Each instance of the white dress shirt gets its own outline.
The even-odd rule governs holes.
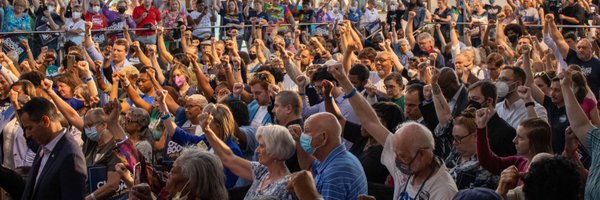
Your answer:
[[[508,103],[505,100],[496,104],[496,111],[499,117],[503,119],[514,128],[517,129],[519,124],[524,120],[528,119],[528,112],[525,103],[521,98],[515,102],[509,107]],[[535,102],[535,110],[539,118],[543,119],[543,120],[547,121],[547,114],[546,110],[543,106],[536,102]]]
[[[35,185],[37,188],[38,181],[48,160],[50,156],[54,156],[53,151],[53,150],[58,142],[65,134],[67,130],[66,127],[61,133],[47,144],[42,146],[41,145],[41,149],[40,153],[42,154],[42,158],[41,163],[37,172]]]

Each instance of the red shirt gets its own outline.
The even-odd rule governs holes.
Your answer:
[[[161,15],[159,11],[154,7],[150,7],[149,11],[148,9],[147,11],[143,4],[139,6],[134,8],[132,16],[134,20],[140,18],[146,12],[148,12],[148,15],[139,23],[137,23],[136,28],[147,28],[148,25],[151,25],[156,26],[161,20]],[[145,31],[136,31],[136,35],[141,36],[153,35],[157,33],[153,30],[148,31],[144,30]]]
[[[101,14],[95,14],[91,12],[86,12],[85,16],[84,17],[85,21],[92,22],[92,29],[100,29],[108,27],[108,21],[107,17]]]

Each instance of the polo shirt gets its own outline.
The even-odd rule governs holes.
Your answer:
[[[557,152],[561,152],[564,148],[565,144],[565,136],[564,134],[566,129],[569,125],[568,119],[565,106],[559,107],[553,103],[550,97],[546,96],[545,95],[543,105],[546,109],[548,114],[548,121],[551,126],[552,130],[552,149]]]
[[[318,192],[322,195],[324,199],[331,200],[337,200],[358,199],[358,196],[362,194],[367,194],[367,180],[363,169],[358,159],[348,151],[346,149],[342,144],[333,150],[326,158],[323,162],[315,160],[312,165],[312,170],[315,175],[315,181]]]

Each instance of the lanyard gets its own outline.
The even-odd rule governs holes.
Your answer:
[[[427,182],[433,175],[438,164],[437,160],[435,157],[433,161],[434,162],[431,166],[431,170],[428,176],[419,188],[419,189],[415,195],[415,196],[414,200],[418,200],[417,199],[423,188]],[[411,178],[413,178],[413,175],[410,175],[405,186],[403,190],[400,194],[399,196],[399,200],[409,200],[414,199],[410,197],[410,196],[406,191],[408,185],[410,184]]]

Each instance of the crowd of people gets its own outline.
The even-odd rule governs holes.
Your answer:
[[[2,37],[0,56],[0,161],[0,199],[215,199],[290,199],[311,200],[388,199],[477,200],[498,199],[533,200],[600,199],[600,113],[598,107],[600,91],[600,30],[585,25],[600,25],[599,2],[585,0],[507,1],[506,5],[498,5],[494,0],[438,1],[435,7],[421,0],[352,0],[348,1],[268,0],[144,0],[138,1],[68,0],[2,0],[0,9]]]

